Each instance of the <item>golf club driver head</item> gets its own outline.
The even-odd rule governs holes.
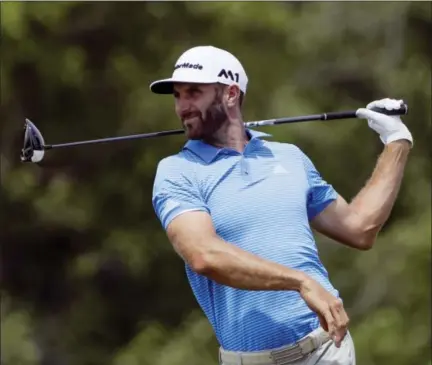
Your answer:
[[[42,135],[35,125],[28,119],[25,119],[25,127],[23,147],[21,151],[21,162],[31,162],[36,163],[41,162],[43,158],[45,153],[44,148],[45,143]]]

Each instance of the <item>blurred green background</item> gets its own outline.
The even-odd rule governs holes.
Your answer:
[[[353,109],[382,97],[403,98],[409,105],[409,115],[403,118],[416,139],[396,205],[373,250],[365,252],[353,251],[317,234],[317,244],[334,285],[340,290],[349,314],[359,365],[430,365],[431,154],[431,51],[432,27],[430,2],[272,2],[268,3],[228,2],[1,2],[1,250],[1,365],[216,365],[218,344],[188,285],[182,260],[174,253],[151,206],[151,192],[157,161],[178,151],[186,141],[180,136],[49,151],[40,166],[19,162],[24,118],[28,117],[40,128],[48,144],[178,128],[171,97],[152,95],[147,87],[153,79],[169,76],[176,58],[190,46],[210,44],[230,50],[242,61],[250,79],[244,113],[245,121]],[[309,155],[321,173],[349,201],[368,180],[383,145],[363,119],[260,128],[277,140],[296,144]]]

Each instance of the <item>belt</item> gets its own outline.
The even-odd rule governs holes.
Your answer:
[[[241,352],[227,351],[220,348],[219,353],[220,362],[224,365],[284,365],[293,363],[304,358],[322,345],[330,340],[329,334],[320,327],[315,330],[294,344],[267,351],[247,352]]]

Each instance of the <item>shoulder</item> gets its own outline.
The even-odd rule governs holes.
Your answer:
[[[191,167],[195,165],[195,161],[188,156],[184,151],[179,152],[179,153],[165,157],[158,162],[157,167],[158,171],[163,171],[167,170],[172,171],[176,171],[183,170],[188,171]]]
[[[297,164],[301,165],[304,170],[308,172],[315,170],[315,166],[310,157],[297,145],[283,142],[265,141],[265,146],[269,148],[275,155],[279,155],[285,161],[289,163]]]
[[[281,142],[273,141],[263,140],[265,146],[274,152],[285,154],[286,156],[297,157],[302,157],[306,156],[306,155],[300,147],[294,144],[289,143],[285,142]]]
[[[183,151],[179,152],[179,153],[165,157],[159,161],[156,168],[155,181],[156,184],[165,180],[181,182],[179,181],[188,181],[192,180],[196,173],[196,161],[195,161]]]
[[[184,159],[181,158],[181,154],[179,152],[178,154],[172,155],[165,157],[158,162],[157,166],[157,170],[160,171],[171,170],[169,169],[175,168],[179,168],[177,167],[184,164]]]

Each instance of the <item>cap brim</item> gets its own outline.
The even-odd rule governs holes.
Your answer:
[[[150,89],[153,93],[160,94],[172,94],[173,92],[173,83],[174,83],[172,79],[162,79],[164,80],[159,80],[154,82],[150,84]]]
[[[170,79],[166,79],[155,81],[150,84],[150,89],[153,93],[160,94],[173,94],[174,90],[173,87],[174,83],[186,83],[207,84],[218,83],[219,81],[214,79],[210,80],[208,79],[204,80],[200,80],[180,79],[168,78]]]

